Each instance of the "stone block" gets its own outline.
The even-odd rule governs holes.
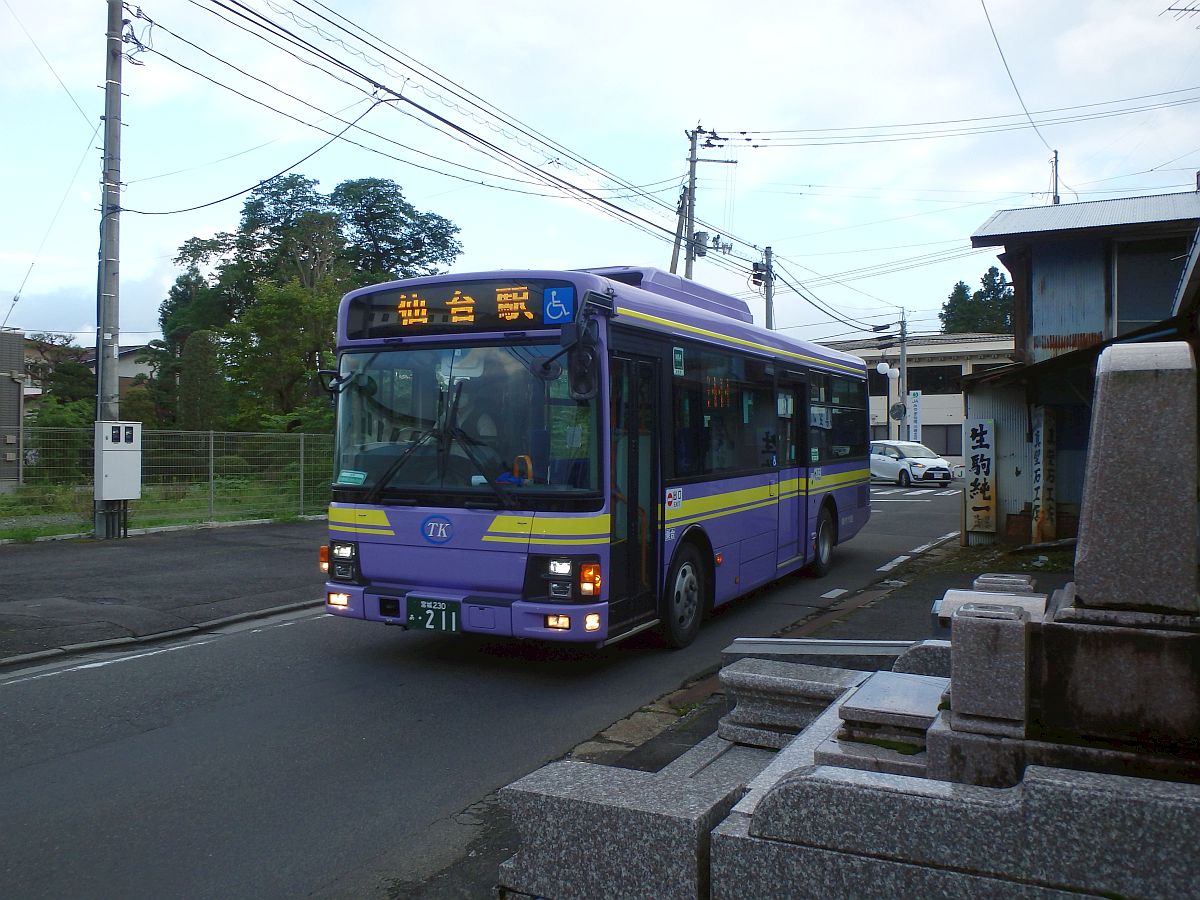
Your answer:
[[[1101,743],[1200,757],[1200,628],[1173,630],[1076,623],[1057,620],[1041,625],[1038,642],[1040,679],[1034,690],[1040,701],[1039,738],[1070,743]]]
[[[849,739],[840,732],[836,736],[829,738],[817,747],[814,756],[815,764],[918,777],[924,778],[927,772],[926,757],[923,745],[919,748],[909,747],[913,752],[904,752],[897,748],[906,745],[901,741],[893,741],[891,746]]]
[[[839,716],[847,722],[892,726],[923,731],[931,724],[937,714],[942,695],[950,679],[892,672],[876,672],[871,676],[839,705]]]
[[[741,659],[750,658],[807,664],[815,666],[870,671],[892,668],[894,662],[912,646],[912,641],[834,640],[807,638],[737,638],[722,651],[721,666],[729,666]]]
[[[1027,766],[1031,765],[1072,769],[1125,776],[1200,783],[1200,758],[1152,752],[1148,750],[1067,744],[975,732],[960,732],[950,728],[955,717],[943,714],[926,732],[927,773],[931,779],[989,787],[1011,787],[1020,781]]]
[[[777,845],[796,844],[798,856],[814,849],[933,870],[946,870],[1041,888],[1123,897],[1176,897],[1193,895],[1200,880],[1200,856],[1195,851],[1200,809],[1200,786],[1031,766],[1019,785],[1004,790],[823,766],[786,775],[759,801],[745,834]],[[714,839],[714,896],[722,896],[726,859],[720,829]],[[898,896],[922,895],[910,889],[895,891]]]
[[[954,614],[962,605],[969,604],[1010,605],[1020,607],[1028,613],[1030,621],[1042,621],[1047,605],[1047,595],[1038,593],[1001,591],[973,591],[952,589],[947,591],[939,600],[935,601],[932,612],[936,624],[948,625]]]
[[[1079,900],[1080,894],[974,874],[955,869],[936,869],[899,861],[753,837],[749,832],[749,817],[732,815],[711,834],[711,900],[745,900],[749,898],[787,898],[791,900],[891,900],[913,897],[953,900]]]
[[[956,718],[954,728],[961,729],[956,717],[1004,720],[1008,725],[1006,732],[1016,726],[1023,735],[1028,710],[1029,614],[1019,606],[975,603],[959,606],[952,619],[952,643],[955,649],[951,673],[951,707]],[[964,724],[961,730],[976,730]]]
[[[500,868],[500,882],[505,889],[541,897],[568,898],[656,897],[690,900],[708,895],[709,833],[744,793],[743,787],[716,789],[678,778],[664,778],[651,773],[571,762],[555,762],[501,789],[500,796],[520,834],[520,850]]]
[[[1184,342],[1111,345],[1099,357],[1075,563],[1077,603],[1090,608],[1127,609],[1195,615],[1200,611],[1197,601],[1197,479],[1196,370],[1191,348]],[[1153,434],[1153,440],[1138,439]]]
[[[778,749],[814,720],[834,700],[867,677],[867,673],[770,660],[746,658],[722,669],[719,676],[730,705],[730,711],[718,724],[718,734],[727,740],[742,744]]]
[[[892,666],[891,671],[905,674],[926,675],[949,678],[951,673],[952,655],[952,646],[949,640],[927,640],[914,644],[900,656]]]
[[[979,591],[992,591],[1018,593],[1032,593],[1036,584],[1033,575],[1024,574],[984,573],[976,577],[973,583],[973,589]]]

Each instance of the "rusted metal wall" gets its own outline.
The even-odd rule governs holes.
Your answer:
[[[1029,362],[1035,363],[1075,350],[1101,343],[1105,339],[1107,313],[1107,249],[1104,243],[1097,241],[1071,241],[1040,244],[1033,248],[1032,277],[1032,311],[1029,340]]]
[[[966,396],[967,418],[988,418],[994,420],[996,487],[999,520],[996,534],[968,533],[968,545],[983,545],[1005,540],[1010,529],[1020,524],[1019,517],[1024,516],[1027,530],[1029,509],[1032,493],[1033,451],[1024,389],[1020,387],[991,387],[979,386]],[[1030,535],[1026,533],[1020,540],[1028,542]],[[1018,517],[1010,524],[1009,517]]]

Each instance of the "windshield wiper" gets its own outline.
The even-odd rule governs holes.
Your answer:
[[[438,430],[435,426],[424,431],[413,441],[395,461],[391,463],[368,493],[365,499],[365,503],[372,504],[377,503],[382,491],[395,476],[413,452],[427,440],[436,434]]]

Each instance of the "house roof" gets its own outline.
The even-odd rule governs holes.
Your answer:
[[[909,337],[906,342],[909,348],[936,346],[954,344],[993,343],[997,342],[1004,343],[1011,349],[1014,339],[1012,334],[968,333],[948,333],[915,337]],[[896,342],[897,338],[886,335],[877,335],[873,337],[844,341],[822,342],[825,346],[848,352],[865,349],[878,349],[878,345],[881,341]]]
[[[971,236],[972,246],[977,247],[1000,246],[1009,242],[1012,237],[1091,229],[1178,223],[1194,226],[1200,219],[1200,192],[1186,192],[1004,210],[997,211]]]

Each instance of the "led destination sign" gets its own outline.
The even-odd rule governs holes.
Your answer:
[[[387,337],[493,331],[528,330],[558,326],[574,320],[576,307],[574,287],[566,282],[531,280],[512,281],[487,280],[464,282],[447,282],[369,293],[352,300],[348,315],[347,331],[349,339],[366,339]]]

